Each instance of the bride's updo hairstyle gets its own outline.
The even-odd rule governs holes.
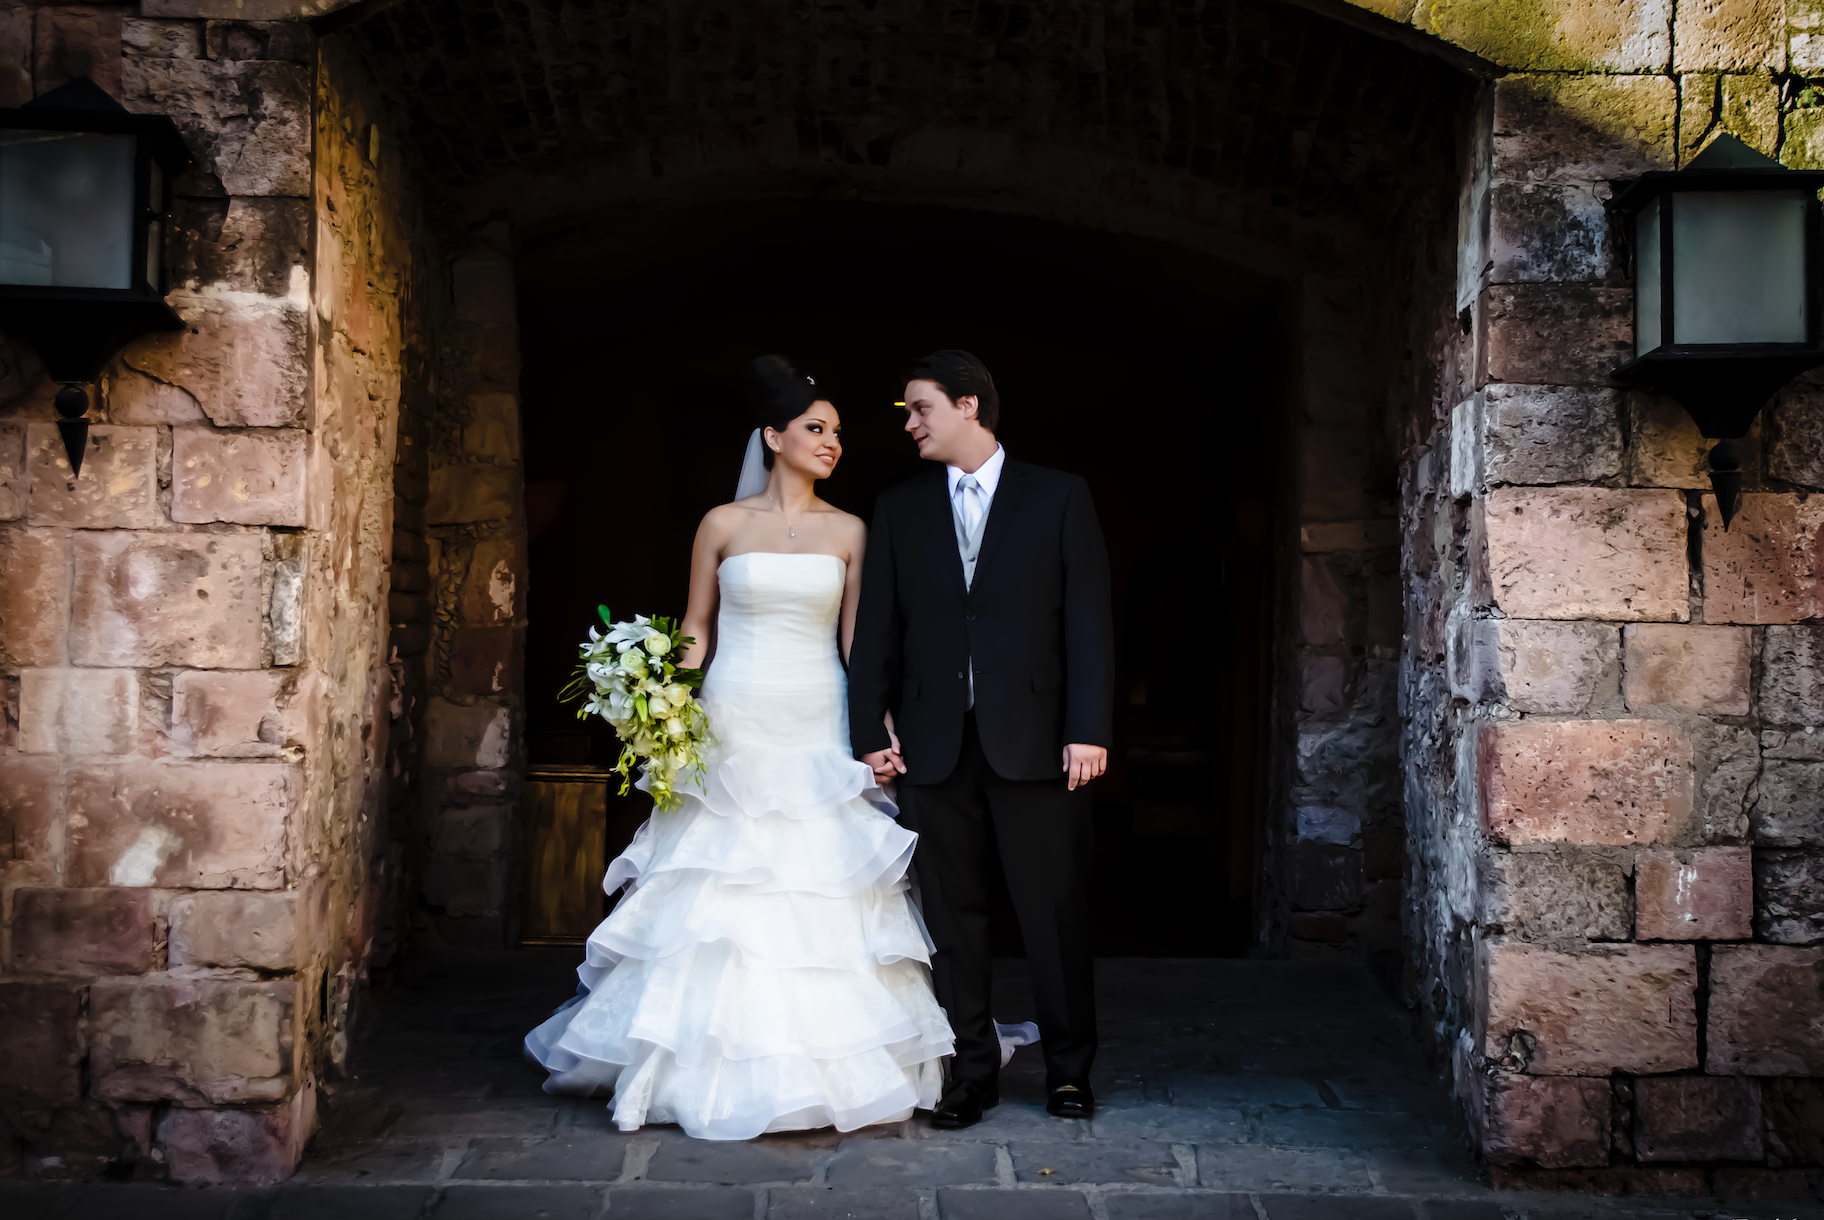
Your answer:
[[[753,360],[747,368],[748,397],[755,414],[757,426],[784,433],[789,424],[807,411],[813,403],[823,398],[812,378],[802,375],[783,356],[765,355]],[[766,470],[773,469],[775,455],[771,448],[763,445],[762,459]]]

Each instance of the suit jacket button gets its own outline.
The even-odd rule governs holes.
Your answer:
[[[962,672],[957,673],[957,679],[961,680],[964,676]]]
[[[976,621],[976,615],[972,613],[966,615],[966,620],[971,622]]]

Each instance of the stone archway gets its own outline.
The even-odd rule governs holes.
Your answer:
[[[486,860],[488,844],[512,841],[512,767],[522,762],[525,523],[515,502],[523,344],[513,349],[513,284],[544,299],[554,283],[539,260],[588,268],[595,293],[623,291],[611,256],[617,242],[689,245],[693,208],[870,202],[998,215],[1139,238],[1215,258],[1273,285],[1284,300],[1283,431],[1254,458],[1282,476],[1261,535],[1276,572],[1270,602],[1280,626],[1263,684],[1274,693],[1249,789],[1259,794],[1248,848],[1227,861],[1231,895],[1254,890],[1247,943],[1266,953],[1349,946],[1398,980],[1403,843],[1393,702],[1398,636],[1396,421],[1443,391],[1419,354],[1447,324],[1458,131],[1468,120],[1475,84],[1460,68],[1290,6],[1211,8],[1189,32],[1141,12],[1076,17],[1062,9],[988,18],[946,34],[942,15],[885,10],[818,14],[802,28],[710,7],[532,10],[507,18],[404,4],[381,11],[343,34],[391,86],[426,174],[445,183],[443,228],[453,248],[478,243],[454,262],[456,313],[441,376],[442,419],[433,437],[427,529],[440,566],[429,686],[429,811],[419,833],[428,919],[454,939],[496,944],[513,936],[512,879]]]

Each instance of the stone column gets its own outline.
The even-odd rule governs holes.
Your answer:
[[[170,300],[188,329],[135,342],[103,374],[86,463],[73,478],[52,422],[52,386],[18,342],[0,351],[0,675],[7,711],[0,757],[0,1103],[11,1169],[47,1178],[127,1171],[192,1183],[275,1181],[290,1174],[314,1126],[318,1082],[346,1055],[349,1007],[380,934],[382,896],[399,855],[383,834],[393,684],[385,650],[395,442],[401,399],[405,352],[428,324],[419,306],[422,232],[399,153],[382,140],[361,74],[322,57],[302,24],[132,18],[121,9],[0,9],[0,38],[30,31],[32,93],[85,71],[135,110],[172,115],[196,159],[176,188]]]
[[[1675,402],[1618,387],[1610,372],[1633,355],[1632,292],[1602,205],[1612,179],[1683,165],[1722,130],[1793,161],[1769,72],[1785,53],[1785,30],[1748,6],[1678,6],[1677,35],[1649,22],[1600,48],[1528,52],[1533,68],[1497,80],[1469,146],[1462,241],[1463,329],[1474,345],[1474,369],[1432,452],[1408,454],[1409,623],[1407,800],[1424,892],[1416,947],[1435,982],[1424,1000],[1434,1030],[1454,1043],[1454,1079],[1474,1132],[1501,1185],[1584,1185],[1612,1191],[1762,1193],[1801,1188],[1818,1151],[1807,1118],[1824,1097],[1824,932],[1819,889],[1824,753],[1810,744],[1824,720],[1818,491],[1822,396],[1811,381],[1782,394],[1748,440],[1749,495],[1731,530],[1723,532],[1703,468],[1704,441]],[[1795,137],[1815,129],[1801,110],[1790,119]]]
[[[193,1181],[220,1176],[215,1150],[238,1144],[254,1162],[243,1177],[287,1174],[315,1120],[310,1048],[324,973],[322,881],[307,849],[305,814],[317,785],[328,689],[303,632],[312,549],[310,469],[315,451],[310,370],[309,42],[301,27],[133,19],[118,8],[8,10],[8,29],[32,28],[32,93],[85,73],[137,110],[171,114],[197,160],[176,186],[173,304],[190,329],[136,342],[98,384],[98,417],[80,478],[72,477],[47,405],[54,388],[17,344],[0,445],[12,492],[0,498],[0,647],[12,711],[0,766],[0,822],[5,822],[5,950],[0,998],[7,1124],[37,1176],[84,1176],[127,1164]]]

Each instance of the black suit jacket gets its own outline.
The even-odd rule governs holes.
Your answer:
[[[857,757],[889,746],[882,714],[892,709],[911,784],[937,783],[949,776],[959,757],[968,692],[964,670],[974,660],[976,721],[986,760],[998,775],[1018,781],[1060,777],[1064,744],[1112,745],[1113,637],[1107,552],[1087,484],[1080,477],[1007,458],[990,508],[972,589],[965,588],[944,466],[938,465],[880,495],[870,529],[849,676],[851,743]]]

